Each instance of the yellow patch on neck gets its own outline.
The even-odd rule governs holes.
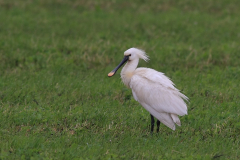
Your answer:
[[[132,72],[128,72],[124,75],[128,78],[130,78],[134,75],[133,74]]]

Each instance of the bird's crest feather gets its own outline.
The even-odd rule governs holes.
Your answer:
[[[126,51],[124,52],[129,52],[129,53],[133,52],[137,54],[139,57],[140,58],[147,62],[148,60],[149,62],[149,57],[144,50],[143,50],[136,48],[131,48]]]

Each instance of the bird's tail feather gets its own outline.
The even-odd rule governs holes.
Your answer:
[[[148,104],[142,103],[143,107],[149,111],[151,115],[152,115],[156,118],[162,123],[173,130],[175,130],[176,126],[175,128],[175,123],[179,126],[181,125],[180,121],[177,115],[176,114],[164,113],[158,112],[152,108],[147,105]]]
[[[172,129],[173,130],[175,130],[175,124],[169,113],[157,113],[155,117],[161,122],[167,126],[168,127]]]
[[[178,115],[174,114],[170,114],[174,122],[175,123],[179,126],[181,126],[181,123],[179,118]]]

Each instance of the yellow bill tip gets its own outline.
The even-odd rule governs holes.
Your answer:
[[[109,74],[108,72],[108,77],[110,77],[114,75],[114,72],[110,72]]]

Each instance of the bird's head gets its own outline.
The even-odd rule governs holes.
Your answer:
[[[120,64],[113,70],[108,74],[109,77],[113,76],[122,65],[128,61],[138,60],[140,58],[146,61],[150,60],[149,59],[145,52],[142,50],[135,48],[131,48],[127,50],[124,53],[124,57]]]
[[[130,57],[127,59],[131,61],[133,60],[141,58],[142,59],[146,61],[150,60],[149,59],[145,52],[142,50],[135,48],[131,48],[129,49],[124,52],[124,56],[126,57],[126,56]]]

